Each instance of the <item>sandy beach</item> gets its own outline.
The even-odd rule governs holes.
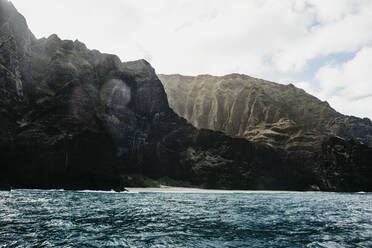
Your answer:
[[[161,185],[163,186],[157,188],[153,187],[144,188],[138,187],[126,187],[126,189],[130,192],[173,192],[194,193],[281,193],[290,192],[292,191],[287,191],[265,190],[231,190],[209,189],[196,188],[182,187],[177,187],[165,186]]]

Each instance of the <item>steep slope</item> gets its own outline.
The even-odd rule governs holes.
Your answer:
[[[165,92],[152,67],[144,60],[122,63],[116,55],[103,54],[98,51],[87,49],[83,43],[76,41],[62,40],[56,35],[37,40],[28,29],[25,20],[8,1],[0,0],[0,38],[1,42],[0,55],[0,92],[1,96],[0,109],[1,150],[0,183],[3,187],[7,186],[28,188],[113,189],[121,190],[125,185],[137,185],[132,175],[139,174],[154,178],[166,176],[206,187],[233,188],[263,188],[307,189],[307,185],[291,175],[297,172],[289,170],[274,149],[261,145],[256,145],[242,139],[233,139],[220,133],[206,130],[198,130],[176,115],[169,107]]]
[[[185,118],[197,127],[221,131],[233,136],[245,137],[250,140],[266,143],[273,146],[288,149],[295,147],[310,145],[323,136],[333,134],[348,139],[352,138],[372,147],[372,123],[368,118],[362,119],[350,116],[345,116],[332,109],[327,102],[323,102],[292,85],[282,85],[239,74],[231,74],[220,77],[216,77],[208,75],[202,75],[195,77],[176,75],[158,75],[165,87],[170,105],[176,113]]]
[[[320,181],[321,188],[327,188],[332,190],[350,188],[353,183],[371,185],[370,177],[372,169],[372,149],[366,146],[372,147],[372,122],[367,118],[363,119],[351,116],[345,116],[332,109],[327,102],[323,102],[292,85],[283,85],[239,74],[231,74],[220,77],[201,75],[196,77],[177,75],[158,75],[166,90],[170,106],[181,116],[185,118],[197,127],[221,131],[235,137],[241,137],[256,143],[264,144],[283,151],[284,159],[295,168],[302,168],[305,173],[315,173]]]
[[[370,149],[362,145],[327,138],[318,153],[299,153],[289,156],[284,151],[262,144],[258,144],[239,138],[232,138],[216,131],[196,129],[184,119],[176,115],[169,106],[165,91],[154,70],[145,60],[124,63],[116,56],[89,49],[79,41],[62,40],[56,35],[37,40],[28,29],[26,21],[8,0],[0,0],[0,187],[88,189],[111,189],[122,190],[125,185],[142,185],[135,179],[138,174],[153,178],[168,177],[206,187],[252,189],[290,189],[305,190],[311,188],[325,190],[358,190],[371,191],[371,168],[365,165],[369,159]]]

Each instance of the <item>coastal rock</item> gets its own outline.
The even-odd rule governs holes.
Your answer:
[[[322,163],[319,169],[320,178],[322,179],[321,185],[325,188],[334,191],[370,191],[372,184],[371,178],[372,174],[372,168],[371,164],[372,158],[372,148],[353,140],[347,140],[337,137],[329,137],[322,145],[321,159]]]
[[[279,156],[272,148],[251,143],[243,139],[233,139],[221,133],[205,130],[198,130],[177,115],[170,109],[164,88],[150,64],[144,60],[122,63],[117,56],[90,50],[80,41],[61,40],[55,33],[47,38],[36,39],[28,29],[25,20],[8,1],[0,0],[0,9],[3,14],[0,24],[7,32],[1,34],[0,38],[4,43],[0,50],[1,99],[1,140],[2,182],[6,181],[15,188],[49,188],[122,190],[129,175],[138,174],[153,178],[168,177],[178,180],[188,181],[198,186],[224,188],[256,188],[265,189],[307,187],[292,180],[289,174],[282,173],[286,167]]]
[[[315,182],[308,189],[334,190],[356,190],[357,188],[370,189],[371,185],[367,182],[371,175],[372,164],[369,157],[372,152],[368,146],[372,148],[372,122],[367,118],[363,119],[351,116],[342,115],[331,108],[327,102],[323,102],[293,85],[283,85],[239,74],[232,74],[220,77],[205,75],[200,75],[195,77],[178,75],[158,75],[166,90],[170,106],[176,113],[185,118],[197,127],[221,131],[231,136],[244,138],[252,142],[264,144],[281,151],[281,155],[284,161],[296,171],[302,170],[302,176],[309,175],[306,183]],[[338,153],[339,146],[346,147],[342,150],[350,159],[346,159]],[[328,147],[327,153],[324,147]]]
[[[357,161],[356,172],[364,166],[366,153],[358,151],[365,147],[353,146],[355,156],[361,155],[364,159],[354,160],[341,160],[332,152],[322,152],[322,143],[317,138],[310,153],[307,143],[312,137],[313,129],[298,129],[297,122],[303,120],[303,125],[324,125],[316,120],[311,120],[310,114],[293,121],[291,110],[283,117],[281,108],[268,106],[256,99],[247,123],[248,127],[259,126],[262,109],[266,109],[264,118],[271,126],[272,133],[256,133],[239,124],[233,125],[228,130],[242,130],[243,138],[234,138],[220,132],[196,128],[179,116],[169,107],[166,92],[155,71],[147,61],[141,60],[123,63],[117,56],[89,49],[80,41],[63,40],[54,34],[46,38],[36,39],[29,30],[25,20],[8,0],[0,0],[0,162],[0,185],[8,185],[14,188],[52,188],[109,190],[122,191],[132,175],[139,175],[155,179],[165,177],[208,188],[307,190],[312,185],[319,185],[321,190],[352,190],[360,188],[366,191],[372,190],[363,180],[345,184],[330,178],[325,161],[340,161],[348,166],[355,166],[351,162]],[[325,103],[317,102],[314,109],[320,116],[334,115],[335,118],[341,116]],[[222,109],[215,113],[217,120],[228,120],[221,127],[226,127],[236,119],[226,116]],[[230,93],[236,91],[227,84],[221,98],[227,107],[230,103],[227,99]],[[208,124],[213,118],[204,116],[205,112],[196,107],[198,115],[201,119],[198,123]],[[261,136],[277,142],[278,146],[271,142],[258,142]],[[237,113],[246,106],[234,103]],[[255,136],[259,137],[252,142],[244,138]],[[253,93],[258,96],[263,93],[258,89]],[[337,130],[337,125],[324,121]],[[284,91],[297,91],[292,87]],[[290,143],[292,148],[282,149]],[[285,151],[290,150],[297,151],[289,154]],[[330,146],[337,146],[332,141]],[[324,159],[318,158],[323,153]]]

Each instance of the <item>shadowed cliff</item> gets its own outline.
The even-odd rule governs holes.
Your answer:
[[[170,108],[164,88],[150,64],[144,60],[123,63],[117,56],[90,50],[81,42],[60,39],[56,34],[37,40],[28,29],[26,21],[8,1],[0,0],[0,161],[0,187],[90,189],[122,190],[126,185],[141,186],[143,182],[138,181],[138,174],[155,179],[166,177],[205,187],[251,189],[293,189],[304,190],[318,187],[323,190],[371,190],[371,183],[353,176],[339,169],[339,176],[330,178],[331,170],[323,170],[324,160],[333,165],[350,164],[350,160],[341,160],[333,149],[335,142],[330,142],[330,146],[316,156],[326,156],[311,166],[302,166],[302,157],[288,157],[284,151],[268,145],[251,142],[241,138],[232,138],[220,132],[195,128]],[[357,177],[369,176],[370,170],[362,165],[352,167],[359,173]],[[350,143],[350,153],[368,148]],[[342,181],[349,176],[355,181],[347,184]]]
[[[366,146],[372,147],[372,122],[367,118],[363,119],[338,113],[326,102],[321,101],[315,97],[292,85],[283,85],[239,74],[232,74],[220,77],[208,75],[190,76],[184,76],[178,75],[158,75],[164,86],[167,93],[169,104],[174,111],[197,127],[221,131],[231,136],[244,138],[253,142],[264,144],[283,151],[288,162],[315,172],[323,182],[320,184],[325,184],[334,189],[338,187],[332,185],[331,181],[338,177],[354,177],[354,181],[366,181],[371,172],[371,160],[360,161],[360,159],[371,158],[371,149]],[[352,150],[365,146],[365,153],[356,155]],[[362,174],[350,171],[354,170],[358,172],[360,164],[365,169]],[[333,155],[323,149],[327,146],[336,146],[331,149]],[[344,167],[343,173],[335,172]],[[337,176],[329,176],[331,170]],[[329,169],[331,157],[333,166]]]

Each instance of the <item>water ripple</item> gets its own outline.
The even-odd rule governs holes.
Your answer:
[[[257,193],[244,194],[194,193],[140,193],[136,194],[87,192],[27,190],[17,190],[10,192],[0,192],[0,247],[207,247],[329,247],[372,247],[372,194],[300,193],[261,194]]]

